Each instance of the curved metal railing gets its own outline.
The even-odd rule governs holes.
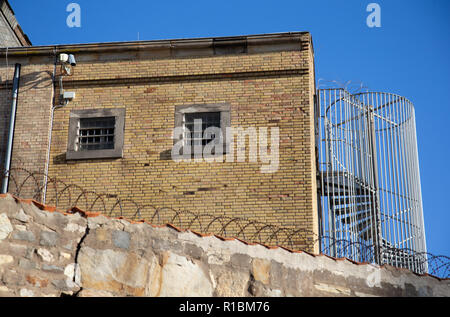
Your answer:
[[[360,92],[353,94],[341,88],[318,89],[317,95],[316,134],[319,160],[320,230],[320,235],[331,239],[322,239],[320,247],[332,256],[341,256],[344,249],[356,260],[367,257],[360,254],[356,245],[367,244],[375,246],[370,261],[382,264],[388,264],[409,268],[418,272],[427,272],[427,267],[423,265],[424,261],[411,255],[411,250],[416,254],[426,254],[425,236],[424,229],[414,111],[413,104],[407,99],[396,94],[377,92]],[[338,240],[352,242],[345,248],[336,244]],[[392,254],[391,249],[402,249],[406,252]]]

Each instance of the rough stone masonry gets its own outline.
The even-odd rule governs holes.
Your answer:
[[[204,236],[188,231],[182,231],[170,225],[157,227],[144,222],[133,223],[123,219],[111,219],[102,215],[74,209],[69,213],[62,213],[33,201],[19,199],[10,195],[1,195],[0,200],[0,296],[7,296],[167,296],[191,297],[196,296],[403,296],[450,296],[450,279],[443,280],[429,275],[419,276],[407,270],[386,266],[381,267],[370,264],[359,264],[343,259],[339,259],[259,245],[251,245],[236,239],[227,239],[215,236]]]

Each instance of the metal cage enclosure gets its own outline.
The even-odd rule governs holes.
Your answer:
[[[414,109],[413,104],[406,98],[391,93],[369,92],[352,94],[343,88],[318,89],[316,97],[316,141],[318,156],[319,231],[321,252],[337,257],[346,257],[356,261],[384,264],[407,268],[419,273],[427,273],[427,263],[416,133]]]

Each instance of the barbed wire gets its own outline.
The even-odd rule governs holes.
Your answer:
[[[389,264],[396,267],[408,269],[419,274],[427,273],[442,278],[450,278],[450,257],[443,255],[436,255],[429,252],[419,252],[409,248],[399,248],[383,245],[378,245],[361,241],[353,241],[342,239],[337,239],[327,236],[320,236],[321,252],[336,257],[344,257],[362,262],[374,263],[378,255],[380,264]]]
[[[104,193],[98,193],[75,184],[70,184],[56,178],[47,177],[46,201],[42,199],[44,188],[44,172],[32,172],[22,168],[15,168],[10,171],[10,181],[9,192],[19,197],[30,198],[45,204],[64,210],[70,210],[76,207],[85,211],[99,212],[110,217],[123,217],[135,221],[144,219],[150,223],[160,225],[169,223],[182,229],[189,229],[204,234],[214,234],[226,237],[233,237],[253,243],[258,243],[270,245],[278,245],[293,249],[303,248],[310,249],[313,244],[313,232],[304,228],[288,228],[242,217],[237,217],[199,212],[184,209],[180,210],[170,207],[158,207],[154,205],[142,203],[130,198],[121,198],[118,194]]]
[[[41,203],[55,207],[61,210],[71,210],[76,207],[85,211],[99,212],[109,217],[123,217],[133,221],[144,220],[155,225],[171,224],[181,229],[189,230],[204,234],[214,234],[227,238],[236,238],[251,243],[258,243],[270,246],[278,246],[293,250],[301,250],[310,251],[318,244],[322,253],[335,257],[344,257],[359,262],[376,262],[376,255],[381,256],[381,264],[386,263],[398,267],[409,269],[417,273],[427,273],[442,278],[450,278],[450,257],[442,255],[436,255],[426,252],[417,252],[411,249],[380,246],[363,241],[351,241],[325,236],[320,236],[308,229],[300,228],[283,227],[243,217],[232,217],[224,215],[195,212],[188,210],[178,210],[171,207],[158,207],[151,204],[144,204],[130,198],[123,199],[118,194],[102,193],[86,189],[76,184],[69,184],[57,178],[45,177],[45,173],[37,171],[32,172],[24,168],[13,168],[9,171],[3,171],[2,176],[9,175],[9,193],[22,198],[31,198]],[[46,184],[46,197],[45,202],[42,195]]]
[[[361,93],[368,90],[368,86],[367,86],[361,81],[354,81],[350,80],[345,82],[343,82],[336,80],[328,80],[323,78],[319,78],[318,81],[318,89],[331,89],[340,88],[344,89],[350,93],[353,94]]]

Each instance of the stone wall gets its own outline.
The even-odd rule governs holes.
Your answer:
[[[250,245],[242,241],[214,236],[202,236],[193,232],[180,230],[170,225],[156,227],[144,222],[132,223],[124,219],[111,219],[95,213],[88,213],[75,209],[68,213],[63,213],[29,200],[22,200],[9,195],[1,195],[0,200],[0,296],[160,296],[164,297],[223,296],[450,296],[450,280],[443,280],[427,275],[420,276],[403,269],[367,264],[359,264],[343,259],[339,259],[259,245]]]

